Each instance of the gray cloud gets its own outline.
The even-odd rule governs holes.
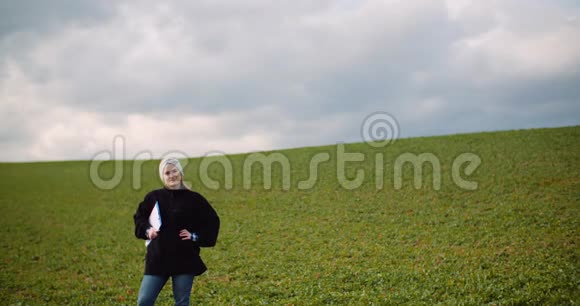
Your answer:
[[[78,0],[37,1],[29,0],[23,0],[21,1],[2,1],[0,4],[0,10],[2,17],[0,20],[0,37],[16,33],[29,32],[38,33],[36,32],[58,31],[60,27],[73,24],[78,25],[86,25],[98,23],[107,18],[112,14],[111,7],[112,2],[102,1]]]
[[[580,8],[570,1],[513,1],[491,2],[467,1],[404,1],[391,3],[379,1],[297,1],[290,3],[253,0],[233,3],[218,1],[119,2],[100,4],[89,2],[59,2],[46,9],[26,3],[0,10],[10,18],[0,18],[0,104],[4,110],[0,117],[3,132],[0,141],[12,153],[0,155],[1,160],[89,158],[92,152],[110,144],[112,136],[122,134],[142,141],[133,143],[133,153],[148,149],[160,153],[164,148],[181,146],[178,141],[163,137],[162,126],[171,129],[171,120],[186,131],[177,132],[202,145],[191,146],[191,155],[214,149],[230,152],[334,143],[338,141],[360,141],[359,128],[365,115],[380,110],[389,111],[399,120],[403,137],[502,129],[578,124],[580,45],[575,38],[580,36]],[[78,147],[77,152],[59,150],[57,144],[65,141],[70,148]],[[157,143],[145,141],[145,134],[165,138]]]

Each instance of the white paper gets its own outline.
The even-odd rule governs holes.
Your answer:
[[[159,205],[157,201],[156,201],[155,205],[150,214],[149,219],[149,223],[152,227],[155,230],[159,230],[161,226],[162,222],[160,213],[159,209]],[[152,240],[146,240],[145,245],[148,246],[151,241]]]

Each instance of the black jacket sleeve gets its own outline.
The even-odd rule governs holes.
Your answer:
[[[154,200],[152,194],[148,192],[143,201],[139,205],[135,214],[134,213],[135,232],[135,236],[138,238],[147,240],[148,238],[146,232],[151,226],[149,222],[149,216],[153,208],[154,204]]]
[[[201,247],[212,247],[216,244],[219,232],[220,224],[220,220],[216,212],[206,199],[203,196],[199,195],[199,199],[200,203],[199,208],[199,212],[197,220],[199,225],[196,232],[198,236],[197,244]]]

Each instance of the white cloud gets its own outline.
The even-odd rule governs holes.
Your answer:
[[[466,36],[453,43],[451,56],[453,57],[454,67],[458,69],[462,75],[470,77],[477,82],[502,82],[508,79],[544,79],[561,76],[572,76],[579,73],[580,57],[580,24],[575,18],[580,11],[571,10],[557,5],[552,2],[539,1],[531,3],[527,1],[490,1],[486,2],[466,0],[446,0],[450,18],[461,25],[463,29],[477,28],[478,31],[467,31]]]
[[[479,36],[462,40],[455,45],[459,64],[467,68],[474,77],[489,80],[501,81],[505,78],[548,78],[560,75],[571,75],[579,73],[580,61],[580,28],[564,27],[549,32],[528,34],[518,34],[502,28],[496,28]]]
[[[150,156],[154,158],[159,158],[169,152],[182,152],[190,156],[200,156],[211,151],[222,151],[228,153],[248,152],[258,148],[273,149],[270,132],[247,132],[235,137],[222,132],[224,129],[233,128],[231,124],[237,122],[244,122],[250,114],[195,115],[168,113],[156,116],[139,114],[129,114],[127,120],[118,122],[114,124],[107,123],[103,115],[98,113],[89,113],[60,109],[51,111],[47,115],[54,123],[36,133],[36,140],[28,152],[28,157],[32,159],[41,160],[59,159],[63,156],[78,159],[88,159],[94,157],[96,153],[103,151],[111,152],[115,150],[113,140],[118,136],[122,137],[125,148],[123,157],[121,152],[116,152],[116,158],[133,159],[139,156]]]

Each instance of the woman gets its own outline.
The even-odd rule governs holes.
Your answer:
[[[219,219],[215,211],[203,196],[186,188],[183,183],[183,168],[177,159],[170,158],[162,160],[159,166],[159,174],[164,184],[163,188],[149,192],[139,206],[134,216],[136,238],[147,240],[147,251],[145,261],[145,270],[138,297],[138,305],[153,305],[159,293],[168,279],[172,277],[172,283],[175,305],[189,305],[190,295],[194,277],[199,275],[206,271],[206,267],[200,257],[200,247],[210,247],[215,246],[219,230]]]

